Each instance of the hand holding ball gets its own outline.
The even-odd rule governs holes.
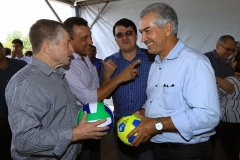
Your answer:
[[[94,122],[98,120],[106,119],[108,120],[97,127],[99,127],[108,126],[109,128],[110,129],[106,130],[107,135],[111,130],[113,126],[113,114],[110,108],[103,104],[105,103],[102,102],[97,102],[93,103],[90,103],[83,106],[80,110],[77,117],[77,123],[78,125],[83,116],[85,110],[87,112],[87,116],[86,121],[89,122]]]
[[[130,145],[133,140],[134,140],[137,135],[137,133],[132,136],[128,139],[127,140],[127,135],[137,126],[139,125],[141,120],[140,119],[137,115],[133,114],[132,115],[123,117],[118,121],[117,126],[117,130],[118,136],[121,140],[123,142],[127,145]]]

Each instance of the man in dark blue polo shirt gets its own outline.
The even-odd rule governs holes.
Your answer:
[[[219,38],[216,45],[216,49],[212,51],[205,53],[205,57],[206,55],[210,61],[213,68],[215,72],[216,80],[216,81],[220,88],[224,89],[227,93],[231,93],[234,91],[234,87],[233,84],[228,81],[223,78],[225,78],[229,76],[233,76],[234,74],[234,70],[231,61],[228,59],[230,55],[231,55],[236,51],[235,46],[235,40],[232,36],[228,35],[224,35]]]
[[[5,50],[1,42],[0,43],[0,159],[8,160],[11,159],[10,149],[11,145],[11,132],[8,121],[8,111],[5,96],[5,89],[9,81],[13,75],[26,65],[28,64],[24,61],[16,59],[11,59],[6,57],[5,54]]]

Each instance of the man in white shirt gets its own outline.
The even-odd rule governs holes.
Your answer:
[[[23,42],[19,39],[15,39],[12,41],[12,45],[13,49],[11,53],[11,56],[8,57],[12,58],[19,59],[23,60],[28,63],[30,63],[31,59],[31,58],[24,55],[22,51],[24,47],[23,44]]]

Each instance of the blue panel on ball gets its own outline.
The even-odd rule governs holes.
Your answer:
[[[135,126],[138,126],[140,124],[140,120],[135,120],[132,122],[133,126],[137,127]]]
[[[126,125],[125,123],[121,123],[119,126],[119,132],[124,132]]]
[[[113,119],[113,114],[111,110],[111,109],[106,106],[104,106],[105,110],[110,116],[112,120],[113,123],[114,117]]]
[[[134,135],[132,136],[128,139],[128,142],[130,143],[134,140],[136,136]]]
[[[89,104],[87,104],[83,107],[83,111],[85,111],[89,114],[90,112],[91,114]]]

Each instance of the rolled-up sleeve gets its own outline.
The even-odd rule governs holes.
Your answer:
[[[208,62],[201,59],[196,60],[192,65],[188,67],[188,71],[184,79],[183,92],[183,97],[186,102],[188,109],[182,111],[182,112],[175,115],[171,116],[173,122],[175,126],[181,135],[188,141],[194,136],[206,133],[214,128],[219,123],[220,117],[220,108],[218,95],[215,78],[213,70],[211,66]]]

